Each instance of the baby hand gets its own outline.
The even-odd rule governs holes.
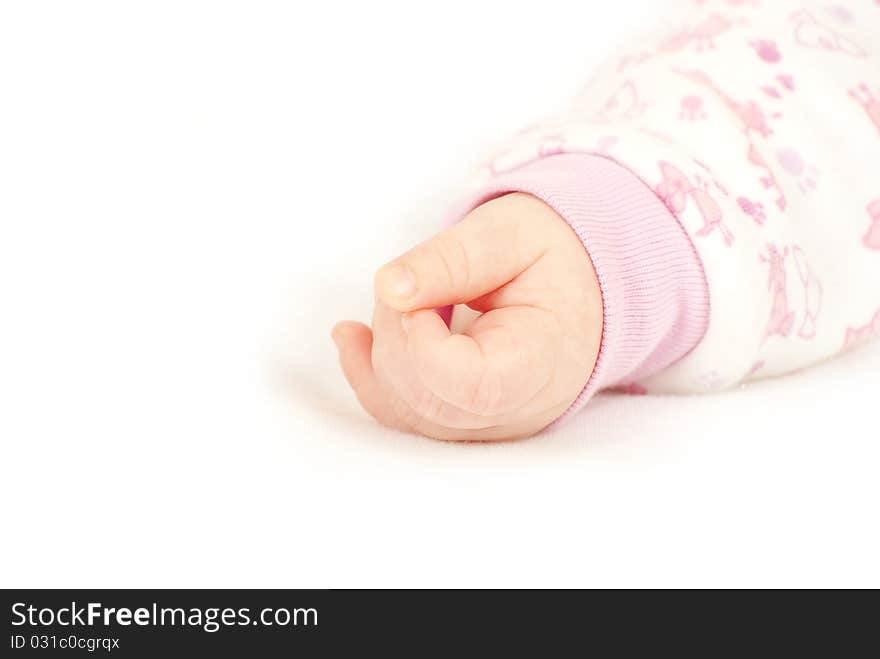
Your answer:
[[[595,272],[579,238],[551,208],[535,197],[515,192],[483,204],[453,226],[381,268],[375,277],[376,303],[372,328],[347,320],[332,329],[344,374],[365,410],[386,426],[447,440],[491,440],[521,438],[537,432],[559,417],[580,394],[594,368],[603,331],[602,300]],[[463,303],[481,314],[459,334],[451,332],[435,308]]]

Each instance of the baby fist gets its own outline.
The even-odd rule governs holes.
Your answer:
[[[457,224],[382,267],[376,275],[376,304],[372,328],[350,321],[339,323],[333,331],[343,371],[364,409],[384,425],[445,440],[485,440],[514,439],[536,433],[561,415],[580,394],[594,368],[602,336],[602,300],[595,271],[579,238],[554,210],[532,195],[512,193],[482,204]],[[463,303],[481,314],[460,333],[452,333],[435,308]]]

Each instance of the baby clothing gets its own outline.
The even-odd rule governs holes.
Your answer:
[[[565,111],[519,133],[480,166],[451,216],[457,220],[480,204],[510,192],[525,192],[540,198],[566,220],[581,239],[597,273],[603,299],[604,329],[598,362],[583,392],[566,414],[576,411],[598,390],[614,386],[635,393],[692,393],[717,391],[747,380],[792,372],[880,335],[880,0],[838,0],[834,3],[797,0],[690,0],[682,5],[680,26],[638,38],[609,59]]]

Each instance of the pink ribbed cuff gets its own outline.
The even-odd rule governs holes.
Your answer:
[[[657,373],[683,357],[696,346],[707,330],[710,309],[708,287],[700,258],[681,224],[650,188],[625,167],[605,157],[586,154],[560,154],[543,158],[495,178],[457,207],[453,217],[459,220],[480,204],[516,191],[533,195],[554,209],[574,230],[582,242],[598,276],[603,301],[604,327],[598,361],[582,392],[561,419],[579,410],[594,393],[604,388],[628,384]]]

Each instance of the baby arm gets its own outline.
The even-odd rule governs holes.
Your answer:
[[[379,270],[376,280],[377,305],[372,331],[358,323],[343,323],[334,330],[343,368],[364,407],[384,424],[446,439],[508,439],[533,434],[557,419],[577,411],[598,389],[632,383],[634,379],[661,370],[691,350],[704,332],[708,316],[705,281],[696,254],[682,227],[654,192],[623,167],[607,159],[586,154],[557,154],[497,177],[464,200],[456,215],[461,222]],[[482,314],[459,334],[451,334],[435,308],[462,302]]]
[[[705,393],[804,368],[880,334],[880,242],[874,238],[879,225],[880,114],[880,6],[849,0],[830,8],[817,0],[736,3],[717,1],[686,2],[680,25],[663,34],[644,36],[611,58],[567,110],[518,134],[480,168],[454,217],[462,223],[380,271],[377,281],[377,309],[372,333],[364,326],[346,322],[335,329],[344,368],[363,405],[384,423],[447,439],[492,439],[525,436],[578,409],[599,389],[619,386],[638,393]],[[451,335],[433,307],[462,302],[484,313],[460,335]],[[390,280],[401,262],[412,267],[414,291],[405,301],[395,294]]]

